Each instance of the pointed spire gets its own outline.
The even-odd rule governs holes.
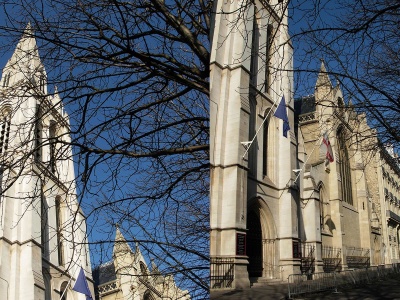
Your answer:
[[[139,245],[139,244],[137,241],[135,244],[135,257],[139,257],[138,256],[142,257],[141,251]]]
[[[59,95],[57,86],[55,86],[54,89],[54,93],[52,99],[52,103],[54,107],[58,109],[61,115],[63,115],[63,105],[61,99]]]
[[[30,23],[28,23],[11,57],[4,68],[3,73],[3,77],[8,76],[7,82],[8,81],[10,86],[19,81],[26,79],[31,80],[35,77],[39,78],[45,74],[44,67],[40,59],[40,58],[33,29]]]
[[[151,260],[152,272],[152,274],[160,274],[160,270],[159,272],[157,265],[155,263],[153,258],[149,259]]]
[[[24,31],[24,37],[25,35],[32,36],[33,36],[33,27],[32,27],[30,22],[29,21]]]
[[[335,79],[336,83],[336,87],[339,87],[340,89],[340,83],[339,78],[336,74]]]
[[[320,87],[329,87],[331,90],[333,87],[326,69],[325,64],[323,59],[321,59],[321,65],[317,80],[316,82],[315,89],[317,89]]]
[[[151,268],[152,266],[151,275],[153,276],[154,280],[157,284],[162,284],[164,280],[164,278],[158,268],[153,259],[151,259]]]
[[[130,247],[120,230],[118,224],[116,224],[116,232],[115,243],[113,251],[114,256],[116,256],[123,255],[128,253],[132,253],[132,251]]]

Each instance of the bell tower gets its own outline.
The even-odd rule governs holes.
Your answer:
[[[210,161],[211,165],[210,212],[211,237],[210,246],[211,268],[211,289],[248,287],[254,278],[275,279],[287,278],[287,274],[293,274],[300,263],[294,257],[292,249],[298,240],[298,209],[297,192],[294,182],[295,175],[292,170],[296,168],[296,141],[294,133],[292,57],[292,48],[288,34],[287,15],[288,1],[222,1],[215,1],[213,16],[210,73]],[[276,112],[277,106],[282,106],[280,110],[281,114]]]
[[[91,277],[91,269],[86,232],[86,220],[77,200],[72,155],[69,119],[56,88],[53,94],[48,92],[47,75],[40,57],[33,30],[28,24],[14,52],[4,68],[0,82],[0,125],[2,129],[0,137],[0,178],[1,182],[0,219],[0,276],[3,280],[0,284],[0,299],[55,299],[64,293],[69,298],[84,299],[70,289],[81,268],[85,269],[87,276]],[[93,285],[89,284],[93,294]]]

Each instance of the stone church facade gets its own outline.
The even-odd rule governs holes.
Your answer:
[[[189,300],[190,296],[188,291],[179,289],[176,285],[172,275],[163,275],[153,261],[150,271],[137,243],[134,252],[118,228],[117,227],[113,255],[113,259],[110,261],[97,267],[93,272],[93,276],[96,286],[96,299],[103,300],[146,300],[169,299],[176,299]]]
[[[74,168],[71,147],[67,145],[70,140],[70,131],[69,120],[57,91],[48,94],[47,75],[41,60],[31,27],[29,24],[2,72],[0,83],[0,113],[1,117],[0,150],[1,197],[0,202],[0,299],[35,299],[39,300],[59,299],[62,294],[64,299],[84,300],[85,296],[71,290],[82,266],[89,281],[89,286],[93,294],[93,285],[91,281],[91,269],[86,232],[85,216],[79,206],[76,195]]]
[[[398,230],[399,220],[399,161],[394,153],[379,145],[375,131],[368,126],[365,115],[356,113],[351,104],[344,98],[339,84],[333,85],[323,62],[317,78],[313,95],[297,99],[293,99],[292,47],[288,33],[287,12],[287,1],[243,1],[216,1],[213,18],[210,72],[210,148],[211,180],[210,193],[210,227],[211,289],[248,287],[251,283],[286,280],[290,274],[328,272],[386,264],[397,262],[399,257]],[[283,102],[286,113],[284,118],[275,111]],[[289,123],[290,129],[285,136],[285,120]]]

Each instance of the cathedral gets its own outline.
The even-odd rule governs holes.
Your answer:
[[[314,94],[294,100],[292,46],[288,32],[287,1],[270,1],[215,1],[213,19],[210,70],[210,248],[210,267],[211,289],[244,288],[252,285],[287,281],[289,274],[307,274],[337,271],[389,264],[399,261],[400,192],[399,187],[400,171],[398,158],[390,146],[381,146],[375,130],[368,126],[365,114],[356,112],[351,102],[345,100],[339,83],[333,84],[323,61],[315,81]]]
[[[29,24],[2,72],[0,83],[0,109],[1,119],[0,150],[1,191],[0,200],[0,298],[18,300],[28,299],[35,300],[66,299],[85,300],[85,295],[72,290],[82,268],[86,276],[91,294],[94,295],[91,273],[85,218],[76,197],[75,177],[70,142],[70,129],[68,116],[56,89],[54,93],[48,92],[46,71],[41,61],[32,28]]]

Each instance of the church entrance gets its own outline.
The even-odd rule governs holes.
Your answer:
[[[247,235],[247,254],[249,258],[249,262],[248,269],[249,277],[262,277],[263,271],[263,258],[262,231],[261,224],[259,215],[258,215],[253,211],[251,211],[248,216],[247,223],[248,232]]]

